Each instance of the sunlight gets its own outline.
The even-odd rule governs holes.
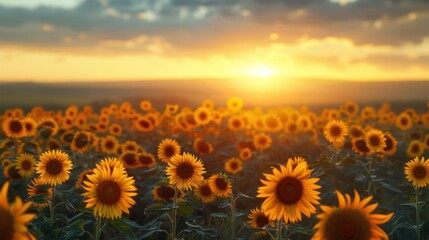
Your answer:
[[[279,74],[279,71],[269,66],[265,65],[254,65],[256,66],[252,66],[249,70],[248,73],[251,77],[262,78],[269,78]]]

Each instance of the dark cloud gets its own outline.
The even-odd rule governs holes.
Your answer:
[[[104,40],[121,40],[131,39],[141,35],[161,36],[175,47],[184,50],[203,51],[219,46],[229,46],[236,49],[245,48],[258,43],[263,45],[267,40],[267,35],[271,32],[277,32],[282,36],[280,41],[293,42],[304,36],[312,38],[323,38],[329,36],[351,39],[358,44],[398,45],[408,42],[420,43],[422,38],[429,35],[427,28],[429,21],[429,2],[425,0],[357,0],[344,6],[328,0],[161,0],[110,0],[103,3],[97,0],[87,0],[75,9],[65,9],[42,7],[31,9],[0,7],[0,43],[42,46],[64,46],[63,37],[77,38],[78,34],[86,34],[88,39],[73,43],[79,46],[93,46]],[[44,32],[40,30],[40,24],[52,24],[54,28],[52,32]],[[415,13],[415,19],[407,20],[409,13]],[[151,14],[153,19],[144,19]],[[244,11],[248,12],[246,16],[242,15]]]

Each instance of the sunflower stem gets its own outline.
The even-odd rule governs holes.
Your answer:
[[[235,202],[234,197],[232,192],[231,191],[230,200],[231,216],[231,230],[232,238],[234,238],[235,234],[235,227],[236,223],[235,214]]]
[[[420,240],[420,214],[419,197],[419,188],[417,185],[416,190],[416,235],[417,235],[416,239],[419,240]]]
[[[277,239],[280,240],[282,239],[282,221],[280,220],[278,221],[277,222]]]
[[[369,160],[368,167],[368,196],[371,196],[372,194],[372,175],[371,177],[372,173],[372,160],[374,159],[370,158]]]
[[[51,227],[53,227],[55,220],[55,212],[54,214],[55,208],[55,199],[56,189],[56,185],[53,185],[52,190],[52,194],[50,204],[50,223]]]
[[[177,186],[175,186],[175,191],[173,205],[173,214],[172,225],[172,229],[171,236],[172,240],[175,240],[176,238],[176,229],[177,213],[177,209],[178,191]]]
[[[96,221],[95,232],[95,236],[94,240],[99,240],[101,236],[101,217],[97,216],[96,217]]]

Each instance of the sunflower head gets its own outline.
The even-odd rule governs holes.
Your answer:
[[[39,161],[36,168],[38,173],[40,174],[40,178],[46,183],[51,185],[55,185],[60,184],[69,179],[69,175],[73,165],[70,159],[68,154],[62,151],[58,150],[53,150],[42,153],[39,158]]]
[[[135,201],[131,198],[137,195],[137,189],[134,185],[135,181],[132,177],[130,177],[123,171],[121,169],[106,167],[99,165],[94,170],[94,174],[87,175],[88,181],[83,181],[84,185],[83,188],[85,192],[82,194],[85,198],[86,208],[93,208],[94,214],[103,218],[113,219],[121,217],[123,212],[128,213],[130,208],[135,204]]]
[[[410,157],[414,157],[423,155],[424,151],[424,145],[421,141],[417,140],[414,140],[410,142],[407,149],[407,155]]]
[[[242,171],[242,161],[240,159],[236,158],[229,158],[225,163],[225,171],[232,174],[236,174]]]
[[[215,200],[216,200],[216,196],[209,183],[208,180],[204,180],[204,182],[203,182],[195,188],[194,193],[197,197],[201,199],[203,203],[207,203],[212,202]]]
[[[414,159],[406,163],[405,170],[406,179],[411,182],[416,187],[425,187],[428,183],[429,185],[429,159],[424,160],[423,156],[419,161],[419,157],[415,157]]]
[[[52,187],[46,187],[46,184],[39,178],[35,178],[32,180],[32,184],[28,186],[27,191],[29,197],[32,197],[43,194],[45,197],[46,195],[46,199],[49,199],[51,197],[52,193]],[[43,208],[48,206],[48,202],[47,201],[43,203],[37,202],[39,203],[32,202],[32,205],[37,208]]]
[[[386,146],[383,148],[382,153],[386,155],[393,155],[397,150],[397,145],[398,143],[396,139],[388,132],[386,132],[385,135],[385,142]]]
[[[348,134],[348,128],[343,121],[339,120],[332,120],[328,122],[324,128],[324,134],[327,140],[332,143],[341,143],[345,141],[345,138]]]
[[[367,146],[370,150],[371,153],[375,153],[382,152],[383,150],[386,146],[386,140],[385,136],[382,131],[376,129],[372,129],[368,131],[367,131],[365,135],[365,141]]]
[[[320,221],[314,226],[316,232],[312,239],[316,240],[335,239],[356,239],[360,240],[369,239],[388,239],[387,235],[378,225],[382,224],[390,220],[394,213],[386,214],[373,214],[372,212],[376,209],[378,205],[377,203],[368,205],[372,198],[371,196],[361,200],[359,194],[355,191],[355,197],[353,201],[348,194],[343,195],[337,191],[338,203],[338,207],[321,206],[322,213],[316,216]]]
[[[299,163],[294,169],[292,165],[292,161],[288,161],[286,165],[280,165],[280,169],[274,168],[273,170],[273,174],[264,174],[267,180],[260,180],[265,185],[258,188],[258,193],[257,197],[262,198],[266,198],[263,203],[261,208],[264,210],[271,220],[284,220],[285,223],[301,221],[301,214],[305,214],[308,218],[311,214],[316,212],[315,205],[319,204],[319,190],[320,186],[316,184],[319,179],[317,178],[310,178],[308,173],[307,164]]]
[[[362,156],[363,155],[369,155],[370,153],[370,149],[368,147],[364,138],[354,138],[356,139],[352,139],[352,150]]]
[[[0,227],[0,231],[2,239],[36,239],[28,231],[27,224],[37,215],[33,214],[26,213],[27,209],[31,206],[31,202],[23,203],[20,197],[16,197],[15,201],[10,205],[8,201],[8,196],[9,182],[5,182],[0,191],[0,220],[1,218]]]
[[[247,223],[254,228],[258,228],[260,229],[265,227],[268,226],[274,227],[274,221],[270,220],[268,216],[268,215],[265,214],[265,212],[258,208],[254,208],[253,210],[252,208],[250,214],[247,216],[249,220],[248,219]],[[265,230],[259,230],[259,232],[261,235],[265,235],[266,234]]]
[[[26,153],[21,153],[17,158],[15,164],[16,168],[21,176],[25,178],[27,178],[29,177],[34,173],[35,167],[36,162],[34,156],[30,154]]]
[[[241,110],[243,106],[243,100],[237,97],[232,97],[228,99],[227,104],[228,109],[233,112],[236,112]]]
[[[199,125],[206,125],[210,123],[212,118],[212,113],[210,109],[206,107],[199,107],[194,113],[195,120],[197,121]]]
[[[240,157],[241,160],[245,161],[249,160],[252,156],[252,152],[250,148],[246,147],[242,149],[241,149],[239,153]]]
[[[13,118],[7,118],[3,121],[2,128],[5,133],[7,137],[17,139],[21,138],[25,136],[26,136],[26,129],[24,121],[20,120],[22,119],[11,117]]]
[[[146,168],[150,168],[156,164],[155,158],[152,154],[148,153],[142,153],[137,156],[137,160],[140,164],[141,166]]]
[[[260,133],[253,136],[253,144],[255,149],[259,150],[263,150],[267,149],[271,146],[272,140],[270,136],[265,134],[266,133]]]
[[[185,153],[181,155],[176,155],[172,157],[170,161],[166,170],[166,174],[168,177],[171,185],[177,185],[178,188],[182,190],[188,190],[198,186],[204,179],[202,175],[206,172],[202,162],[192,155],[193,154]]]
[[[208,182],[215,195],[219,197],[227,197],[231,195],[232,193],[232,187],[231,180],[224,174],[213,174],[208,180]]]
[[[152,193],[154,200],[162,202],[170,202],[174,200],[175,190],[174,186],[167,184],[160,184],[162,185],[155,186],[152,192]]]
[[[209,143],[204,141],[200,138],[195,138],[193,146],[195,151],[201,154],[209,154],[213,151],[213,147],[212,144]]]
[[[162,140],[160,144],[158,146],[158,158],[162,161],[166,163],[168,163],[172,157],[178,154],[180,154],[181,150],[181,148],[179,144],[176,140],[168,138],[163,140]]]

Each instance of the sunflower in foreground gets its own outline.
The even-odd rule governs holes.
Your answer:
[[[10,182],[6,182],[3,186],[0,191],[0,220],[1,218],[0,227],[1,239],[9,240],[26,239],[35,239],[33,235],[28,232],[27,224],[37,215],[34,214],[26,213],[27,209],[31,206],[31,202],[24,203],[18,196],[12,204],[9,204],[7,194],[9,187]]]
[[[260,209],[258,208],[254,208],[256,209],[251,209],[251,213],[249,214],[248,215],[248,219],[247,223],[254,228],[263,228],[267,226],[268,225],[272,227],[274,227],[275,226],[273,221],[271,221],[267,215]],[[260,230],[262,231],[258,231],[259,234],[264,235],[266,234],[265,230]]]
[[[331,120],[325,125],[324,130],[324,135],[327,140],[332,143],[343,143],[345,140],[345,138],[348,134],[348,128],[346,124],[343,121],[339,120]]]
[[[176,154],[180,154],[181,150],[181,148],[179,144],[176,140],[168,138],[166,139],[164,139],[158,146],[158,158],[162,161],[168,163],[172,157],[176,155]]]
[[[406,179],[412,183],[414,187],[424,187],[429,184],[429,159],[426,160],[422,157],[419,161],[419,157],[415,157],[414,159],[406,163],[405,169]]]
[[[15,164],[16,168],[21,176],[24,178],[26,178],[30,177],[33,173],[35,169],[35,165],[36,163],[35,158],[31,155],[27,153],[21,153],[17,158]]]
[[[265,185],[258,188],[258,198],[266,198],[262,204],[261,208],[269,216],[270,220],[283,220],[286,224],[290,222],[296,222],[301,221],[302,218],[301,213],[308,217],[317,211],[314,205],[319,204],[319,193],[320,186],[316,184],[319,180],[318,178],[309,178],[307,167],[307,164],[299,163],[294,169],[292,165],[292,161],[288,161],[286,165],[280,165],[280,169],[273,168],[273,174],[264,174],[267,180],[260,180]]]
[[[123,212],[128,214],[130,209],[136,202],[131,198],[137,195],[137,188],[134,186],[135,180],[120,169],[107,167],[101,167],[99,166],[94,169],[94,173],[90,175],[87,175],[88,181],[84,181],[83,189],[86,191],[82,195],[87,198],[84,202],[86,203],[86,208],[94,207],[94,214],[99,217],[111,219],[120,218]]]
[[[215,200],[216,200],[216,196],[209,183],[208,180],[206,180],[200,184],[194,191],[194,194],[201,199],[203,203],[207,203],[212,202]]]
[[[196,157],[189,153],[185,153],[182,155],[176,155],[172,157],[170,161],[166,170],[166,174],[168,177],[171,185],[177,185],[178,189],[185,190],[189,190],[193,188],[198,186],[204,179],[202,175],[206,172],[202,162],[196,159]]]
[[[39,161],[36,168],[38,173],[40,174],[40,178],[46,183],[50,185],[55,185],[60,184],[69,179],[69,175],[73,165],[70,159],[68,154],[59,150],[51,150],[53,151],[48,151],[41,154],[39,158]]]
[[[372,196],[366,198],[361,200],[357,191],[354,191],[354,200],[347,194],[343,195],[337,191],[338,203],[338,207],[321,206],[322,213],[316,216],[320,220],[313,228],[317,230],[312,239],[317,240],[356,239],[381,240],[388,239],[387,235],[378,225],[385,223],[393,216],[393,213],[387,214],[373,214],[372,212],[377,208],[378,204],[377,203],[366,205],[371,201]]]

